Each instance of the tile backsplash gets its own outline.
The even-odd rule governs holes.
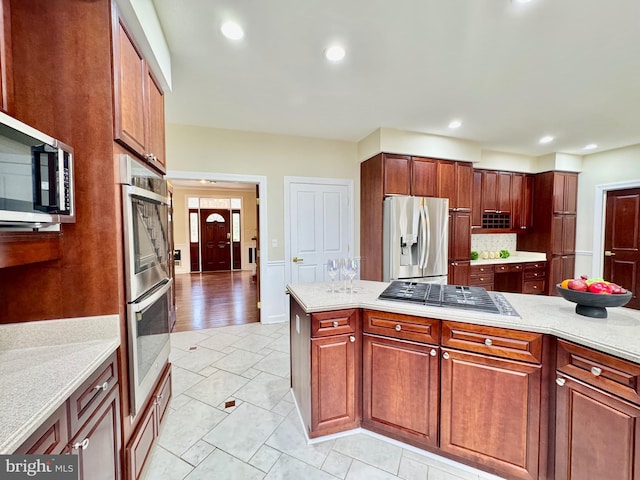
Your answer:
[[[471,250],[479,252],[486,251],[493,252],[503,250],[507,250],[512,253],[516,251],[517,235],[515,234],[476,234],[471,236]]]

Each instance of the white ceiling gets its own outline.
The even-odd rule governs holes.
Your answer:
[[[584,154],[584,145],[597,142],[599,151],[640,143],[640,0],[535,0],[523,5],[504,0],[153,0],[172,55],[173,91],[166,96],[166,122],[272,133],[358,141],[380,127],[385,127],[459,137],[479,142],[483,148],[537,156],[553,152]],[[237,43],[221,36],[220,24],[230,18],[243,25],[246,37]],[[332,41],[344,44],[348,54],[342,64],[329,64],[321,54]],[[464,123],[458,130],[450,131],[447,124],[456,117]],[[555,135],[555,142],[545,145],[536,143],[544,135]]]

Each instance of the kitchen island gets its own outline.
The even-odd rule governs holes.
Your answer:
[[[315,437],[364,428],[508,478],[635,478],[626,474],[640,470],[640,312],[624,308],[608,308],[608,319],[592,319],[575,314],[575,305],[559,297],[503,293],[520,317],[378,300],[388,282],[355,281],[355,293],[332,293],[328,283],[290,285],[292,389],[308,436]]]

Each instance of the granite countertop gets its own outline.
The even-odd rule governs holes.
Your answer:
[[[378,299],[379,294],[390,284],[385,282],[354,281],[355,293],[331,293],[330,283],[295,284],[286,286],[290,293],[307,313],[348,308],[363,308],[428,317],[437,319],[457,321],[548,334],[635,362],[640,364],[640,311],[621,307],[607,308],[608,318],[598,319],[581,316],[575,313],[575,304],[567,301],[560,297],[506,293],[502,293],[520,315],[515,317],[438,307],[432,307]]]
[[[508,263],[514,263],[537,262],[546,261],[546,253],[533,252],[517,251],[511,253],[509,257],[505,259],[503,258],[485,259],[471,260],[471,265],[503,264]]]
[[[69,397],[120,345],[119,315],[104,316],[42,321],[0,325],[0,454],[11,454],[52,414],[66,401]]]

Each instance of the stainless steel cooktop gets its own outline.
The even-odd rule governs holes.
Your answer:
[[[405,302],[424,305],[476,311],[480,312],[519,317],[519,315],[502,294],[494,292],[488,293],[485,288],[454,285],[445,285],[426,283],[419,283],[407,281],[394,281],[380,294],[379,299]]]

